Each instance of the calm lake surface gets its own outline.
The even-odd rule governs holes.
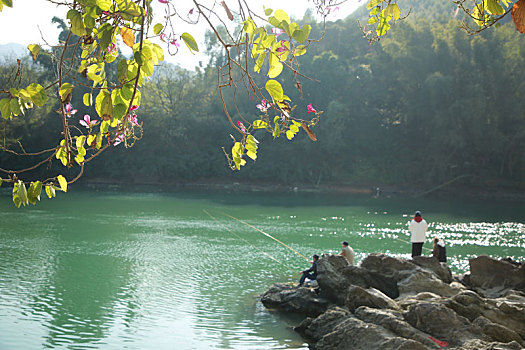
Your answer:
[[[293,252],[251,228],[220,213],[228,213],[266,231],[308,257],[316,253],[338,252],[341,240],[349,240],[359,261],[372,252],[384,252],[396,256],[409,257],[410,247],[405,225],[417,208],[431,225],[432,234],[445,238],[451,267],[456,273],[468,270],[468,258],[480,254],[524,260],[525,254],[525,204],[512,202],[374,198],[293,194],[216,194],[188,193],[164,195],[156,194],[79,192],[58,195],[53,201],[45,199],[35,207],[15,209],[7,192],[0,197],[0,349],[40,349],[45,348],[90,349],[304,349],[308,346],[289,328],[299,320],[268,312],[258,301],[258,295],[274,282],[297,281],[299,270],[309,266],[307,262]],[[204,210],[218,219],[213,220]]]

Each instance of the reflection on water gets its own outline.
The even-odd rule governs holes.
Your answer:
[[[218,214],[223,211],[248,221],[282,240],[305,255],[337,251],[342,240],[349,240],[359,261],[371,252],[385,252],[397,256],[409,257],[410,247],[405,225],[416,206],[431,224],[432,234],[445,238],[451,266],[457,273],[468,270],[468,258],[480,254],[523,260],[525,227],[520,216],[524,205],[495,203],[487,210],[487,204],[434,202],[359,198],[304,197],[265,195],[207,195],[191,194],[171,196],[132,194],[69,194],[52,201],[44,201],[36,208],[16,210],[3,196],[0,210],[0,349],[72,348],[77,349],[211,349],[306,349],[306,344],[290,329],[299,319],[267,312],[256,297],[275,281],[296,281],[298,271],[304,267],[304,261],[289,250],[249,228]],[[203,209],[214,211],[220,223],[203,213]],[[248,241],[243,241],[226,231],[224,225]],[[277,264],[262,253],[268,253],[284,264]]]

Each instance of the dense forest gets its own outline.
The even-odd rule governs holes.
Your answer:
[[[86,167],[83,182],[128,183],[222,182],[247,182],[282,183],[296,186],[319,184],[400,185],[413,184],[432,186],[463,176],[459,183],[498,186],[525,186],[525,86],[525,39],[510,22],[472,37],[458,28],[453,6],[443,1],[426,1],[424,7],[415,8],[420,1],[399,1],[411,8],[412,15],[395,25],[387,37],[372,45],[365,40],[355,20],[365,13],[360,10],[346,19],[327,23],[325,39],[310,47],[308,55],[300,56],[302,73],[320,82],[304,80],[301,98],[290,75],[283,74],[279,79],[287,92],[296,94],[294,98],[325,112],[315,130],[319,142],[313,142],[302,132],[291,141],[283,137],[274,140],[270,134],[260,132],[258,161],[233,174],[220,147],[231,148],[230,129],[217,93],[217,67],[225,58],[210,35],[207,41],[208,63],[192,72],[166,63],[142,91],[144,98],[137,115],[144,126],[143,138],[130,149],[115,146]],[[60,122],[51,106],[46,110],[42,108],[7,123],[8,135],[18,135],[26,150],[35,150],[59,143],[60,135],[55,134]],[[37,64],[28,66],[25,72],[27,76],[38,76],[43,84],[54,75],[52,63],[41,54]],[[236,94],[237,107],[243,114],[257,118],[257,103],[240,90]],[[6,163],[12,168],[23,167],[25,159],[5,153],[0,153],[0,167]],[[86,112],[80,92],[71,103],[80,111],[73,117],[81,120]],[[11,68],[3,65],[0,69],[0,85],[6,80]],[[321,36],[321,25],[314,25],[312,37]],[[307,13],[302,21],[312,23],[313,17]],[[61,166],[58,161],[48,166]],[[7,139],[12,144],[18,140]]]

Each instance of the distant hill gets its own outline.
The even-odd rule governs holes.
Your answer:
[[[27,48],[23,45],[16,43],[9,43],[7,44],[0,44],[0,63],[4,63],[8,60],[13,60],[19,58],[24,58],[28,56],[28,52]]]

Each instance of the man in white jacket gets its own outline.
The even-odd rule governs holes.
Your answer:
[[[426,233],[428,229],[428,225],[426,221],[422,217],[420,211],[416,211],[415,214],[414,219],[412,219],[409,225],[409,229],[411,233],[412,251],[412,257],[419,256],[422,254],[422,247],[425,242],[426,238]]]

